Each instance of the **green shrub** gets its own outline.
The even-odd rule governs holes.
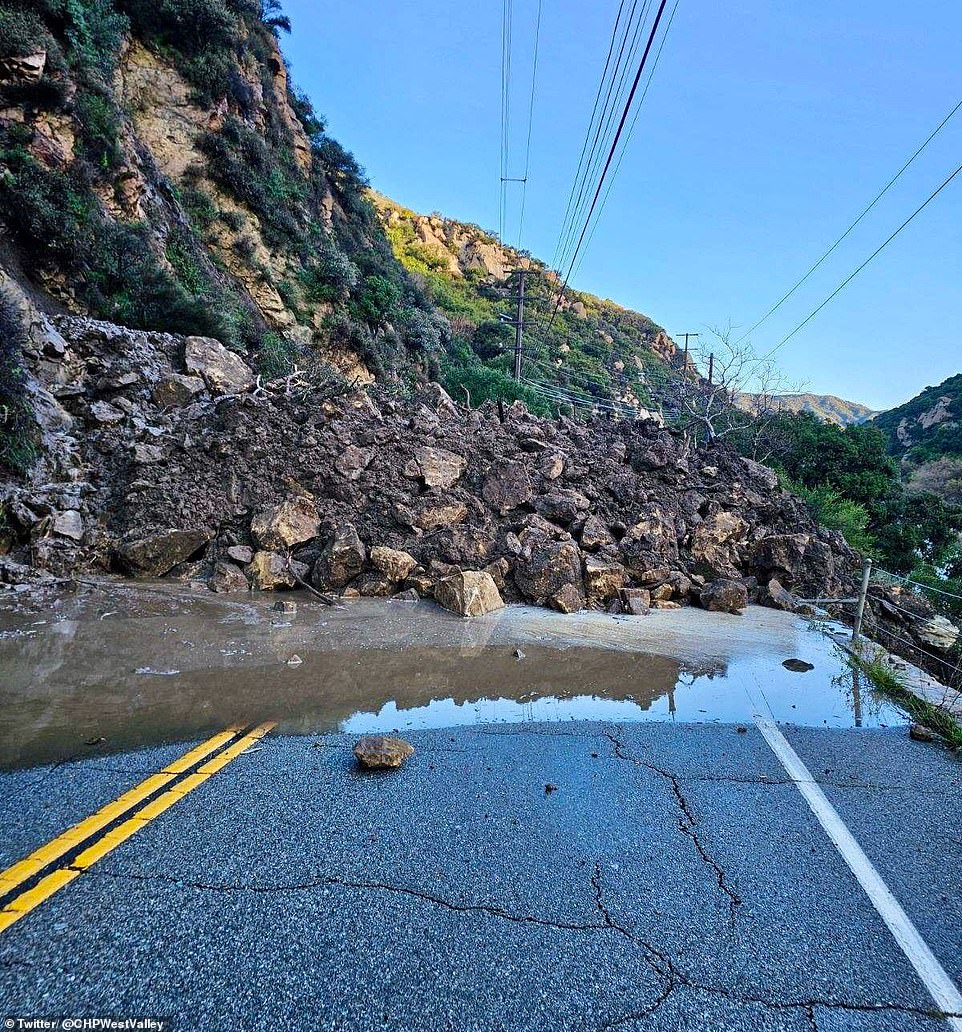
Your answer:
[[[367,277],[364,281],[359,292],[352,295],[350,303],[351,314],[356,320],[365,322],[372,327],[379,326],[388,320],[401,298],[401,290],[392,280],[382,275],[375,274]]]
[[[305,261],[299,274],[307,299],[313,302],[332,302],[345,299],[356,285],[359,278],[359,269],[338,246],[335,240],[329,235],[325,234],[313,252]]]
[[[134,31],[147,41],[166,44],[185,54],[201,54],[229,48],[238,41],[238,26],[236,17],[223,0],[120,0],[120,5],[129,18]]]
[[[208,132],[198,142],[207,159],[211,177],[260,217],[265,238],[273,244],[290,244],[302,233],[299,216],[307,185],[290,162],[280,160],[258,133],[233,116],[226,119],[222,132]]]
[[[119,138],[119,117],[112,100],[102,93],[89,90],[80,90],[75,98],[74,121],[78,128],[78,139],[84,155],[92,166],[106,171],[115,166],[121,158]]]
[[[0,290],[0,468],[23,474],[32,464],[38,455],[38,429],[26,396],[26,375],[22,363],[23,350],[27,343],[27,335],[14,297],[6,292]]]

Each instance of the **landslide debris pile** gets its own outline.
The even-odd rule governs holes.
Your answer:
[[[572,611],[585,605],[637,612],[699,600],[707,607],[737,611],[751,599],[792,608],[795,595],[824,597],[850,590],[853,555],[837,533],[816,527],[802,501],[780,489],[774,473],[720,445],[700,449],[651,420],[549,420],[530,414],[522,404],[463,409],[435,384],[403,399],[308,380],[296,374],[265,383],[237,356],[212,339],[133,330],[76,316],[48,319],[35,313],[25,361],[44,436],[42,456],[27,482],[2,487],[8,524],[0,578],[13,582],[94,570],[206,581],[213,590],[293,588],[303,582],[325,592],[379,596],[434,597],[457,611],[482,612],[515,599]]]

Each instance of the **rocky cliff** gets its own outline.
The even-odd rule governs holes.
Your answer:
[[[397,259],[423,287],[450,323],[453,338],[441,365],[442,380],[451,392],[481,400],[492,396],[513,365],[514,329],[501,320],[515,318],[518,281],[514,271],[525,269],[525,321],[523,373],[527,382],[526,402],[544,407],[546,398],[569,397],[576,408],[590,408],[593,401],[639,411],[659,410],[669,401],[668,378],[682,359],[673,340],[651,318],[585,292],[562,288],[558,275],[531,255],[502,244],[495,235],[477,226],[437,215],[420,215],[382,196],[371,194]]]
[[[872,422],[886,434],[890,452],[901,459],[904,477],[912,490],[933,492],[956,504],[962,504],[962,374],[958,374],[935,386],[928,387],[910,401],[876,416]]]

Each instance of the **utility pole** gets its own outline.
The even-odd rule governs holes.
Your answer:
[[[505,316],[500,316],[501,321],[514,326],[516,331],[515,336],[514,361],[513,376],[516,381],[520,381],[522,370],[525,287],[525,277],[532,271],[525,268],[517,268],[516,272],[519,278],[518,294],[507,299],[517,302],[516,317],[513,321]]]
[[[686,332],[677,334],[680,337],[684,336],[684,362],[683,369],[687,371],[689,350],[689,338],[696,338],[701,334]]]
[[[712,352],[709,357],[708,382],[710,386],[713,384],[713,377],[714,355]]]

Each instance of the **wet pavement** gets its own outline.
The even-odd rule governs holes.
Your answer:
[[[754,608],[741,618],[684,609],[631,620],[513,608],[485,621],[461,621],[428,605],[362,601],[334,610],[301,599],[293,620],[271,610],[272,598],[225,599],[114,587],[0,612],[2,742],[0,872],[173,762],[210,732],[264,718],[279,726],[149,819],[0,934],[0,1020],[12,1015],[160,1016],[174,1029],[489,1030],[628,1030],[638,1032],[959,1032],[962,1004],[947,1018],[804,793],[816,790],[859,845],[948,980],[962,979],[962,763],[942,748],[909,740],[901,716],[857,683],[830,641],[799,618]],[[417,750],[399,771],[362,774],[350,754],[357,731],[401,728]],[[806,772],[800,784],[770,741],[772,716]]]
[[[478,620],[463,621],[432,604],[358,600],[333,609],[299,595],[295,616],[274,611],[275,595],[219,597],[168,586],[136,587],[108,584],[50,598],[33,606],[0,599],[0,767],[26,766],[197,738],[235,722],[277,721],[282,734],[388,731],[506,721],[601,720],[750,721],[756,711],[799,724],[834,727],[900,725],[905,718],[851,673],[838,649],[806,620],[754,606],[742,617],[690,609],[656,612],[647,617],[619,617],[589,612],[568,616],[517,605]],[[813,669],[800,672],[784,667],[794,659]]]

